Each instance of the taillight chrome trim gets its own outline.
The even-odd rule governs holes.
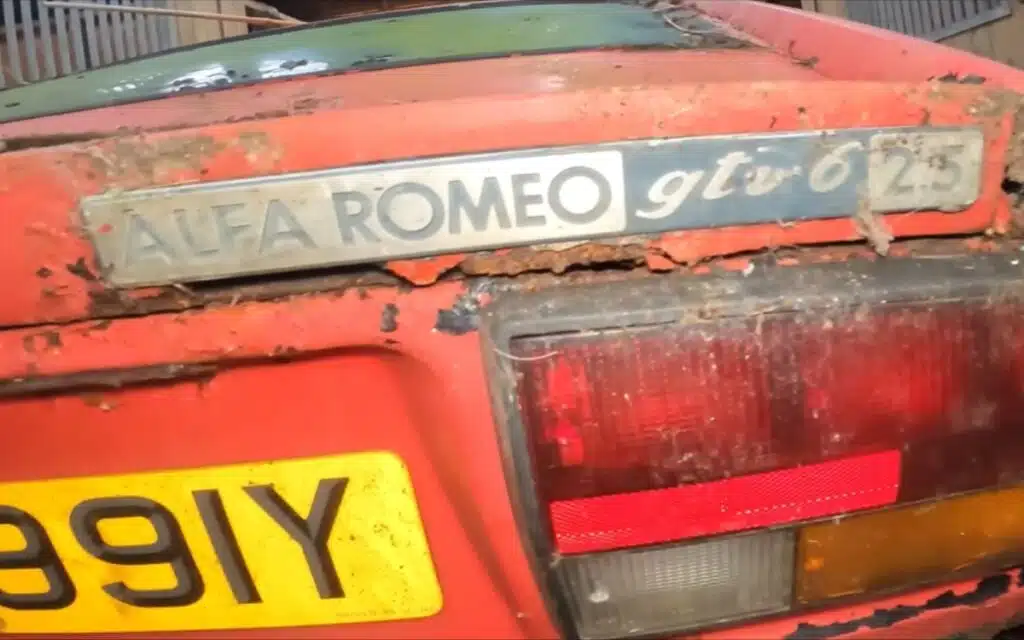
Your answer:
[[[967,297],[1024,298],[1024,267],[1019,254],[989,254],[964,257],[868,260],[784,267],[765,262],[746,275],[734,272],[699,276],[662,275],[645,279],[554,287],[538,291],[505,291],[483,311],[480,326],[482,348],[508,488],[524,543],[541,590],[564,635],[569,638],[578,637],[555,569],[560,561],[549,535],[551,523],[537,496],[529,443],[518,405],[512,341],[519,338],[576,332],[649,327],[770,313],[826,311],[921,301],[939,302]]]

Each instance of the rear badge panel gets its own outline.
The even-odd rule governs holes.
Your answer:
[[[647,140],[542,150],[515,151],[399,162],[259,178],[125,192],[84,198],[83,217],[108,282],[122,287],[204,280],[505,247],[677,230],[844,217],[866,207],[877,212],[928,210],[955,211],[969,207],[979,196],[984,146],[982,132],[974,128],[891,128]]]

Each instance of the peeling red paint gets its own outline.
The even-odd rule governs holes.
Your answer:
[[[647,251],[644,256],[646,266],[650,271],[655,272],[671,271],[678,265],[663,254],[651,251]]]
[[[646,255],[646,251],[642,243],[622,239],[618,241],[573,243],[563,248],[541,247],[526,247],[504,250],[500,252],[471,254],[464,259],[459,265],[462,272],[467,275],[513,275],[541,271],[549,271],[556,274],[563,273],[573,267],[595,266],[620,263],[634,265],[642,265]]]
[[[436,257],[414,260],[395,260],[385,263],[385,269],[415,285],[424,286],[433,284],[445,273],[459,265],[464,259],[464,254],[451,254]]]

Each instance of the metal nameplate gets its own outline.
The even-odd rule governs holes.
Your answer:
[[[984,146],[981,130],[967,127],[862,129],[649,140],[447,157],[93,196],[82,200],[83,216],[108,282],[123,287],[203,280],[506,247],[678,230],[845,217],[866,206],[877,212],[925,210],[957,211],[971,205],[979,196]]]

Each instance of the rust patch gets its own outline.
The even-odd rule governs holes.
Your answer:
[[[1009,179],[1020,183],[1024,183],[1024,101],[1017,106],[1014,116],[1013,125],[1013,131],[1008,151],[1007,158],[1006,175]]]
[[[1007,195],[1011,218],[1010,223],[1010,233],[1018,237],[1024,235],[1024,98],[1015,95],[1011,137],[1007,151],[1003,188]]]
[[[710,257],[694,252],[694,245],[684,236],[648,239],[630,238],[622,244],[581,243],[563,248],[521,248],[465,256],[450,274],[453,280],[486,276],[492,281],[528,289],[559,285],[570,286],[580,283],[651,277],[663,272],[706,273],[718,270],[747,272],[763,266],[786,266],[823,262],[839,262],[853,258],[878,259],[877,249],[861,241],[831,242],[822,245],[776,246],[739,251],[730,254]],[[263,282],[205,284],[182,290],[171,287],[130,290],[102,289],[95,285],[90,294],[89,316],[96,319],[138,316],[266,300],[286,300],[308,295],[344,295],[352,291],[364,299],[368,288],[389,287],[406,293],[414,288],[408,281],[383,271],[358,271]],[[903,238],[891,241],[887,255],[905,257],[913,256],[944,257],[980,252],[1016,251],[1020,243],[1010,238],[977,237]],[[461,330],[461,317],[473,314],[444,313],[440,325],[442,330]],[[102,319],[93,329],[101,330],[107,326]]]
[[[862,628],[873,629],[884,629],[934,610],[954,609],[960,607],[978,607],[1009,592],[1012,579],[1008,572],[999,575],[985,578],[979,581],[974,590],[961,594],[948,590],[920,605],[900,605],[886,609],[878,609],[868,616],[851,620],[822,625],[800,623],[794,631],[786,636],[786,640],[813,640],[833,638],[853,633]]]
[[[967,74],[960,76],[951,72],[933,79],[938,82],[974,85],[980,85],[986,83],[986,78],[975,74]]]
[[[41,297],[45,300],[55,300],[60,298],[67,294],[69,287],[68,285],[61,285],[54,287],[43,287],[41,290]]]
[[[244,153],[247,161],[253,168],[264,170],[272,168],[278,163],[281,157],[281,152],[278,146],[271,143],[269,136],[261,131],[247,131],[239,134],[235,143]]]
[[[112,321],[108,319],[104,319],[96,322],[89,326],[88,331],[104,331],[108,329],[111,325]]]
[[[93,392],[94,393],[84,393],[79,396],[83,403],[90,407],[98,409],[105,412],[113,409],[117,405],[111,401],[108,401],[102,394]]]
[[[618,264],[625,264],[631,267],[640,266],[646,263],[647,248],[641,243],[606,244],[587,242],[560,249],[553,248],[547,249],[527,247],[472,255],[465,258],[460,265],[461,271],[467,275],[506,275],[513,276],[528,272],[547,271],[557,274],[561,274],[574,267],[594,267]]]
[[[58,349],[63,346],[62,340],[59,332],[55,330],[46,330],[41,332],[40,336],[45,342],[47,348]]]
[[[187,295],[171,287],[154,290],[128,292],[114,289],[96,289],[89,291],[89,316],[98,318],[124,316],[144,315],[158,311],[183,310],[196,305],[190,302]]]
[[[998,118],[1015,112],[1021,104],[1021,97],[1015,92],[1004,90],[989,90],[982,93],[978,93],[967,105],[965,110],[968,115],[980,118]],[[933,83],[931,95],[934,98],[942,98],[947,96],[958,95],[954,92],[962,89],[953,85],[944,85],[940,83]],[[973,87],[967,89],[972,91]]]
[[[335,96],[325,97],[319,97],[314,94],[309,96],[293,98],[290,103],[291,112],[295,114],[306,114],[315,112],[319,110],[332,109],[339,108],[342,104],[341,98]]]
[[[257,112],[248,117],[230,117],[224,121],[230,123],[241,122],[247,120],[258,120],[280,118],[289,116],[292,113],[286,109],[276,109]]]
[[[468,286],[465,293],[458,297],[451,307],[438,310],[434,330],[454,336],[460,336],[476,330],[479,326],[479,313],[483,306],[487,302],[494,290],[494,284],[488,280],[483,280],[472,283]]]
[[[25,352],[29,354],[34,354],[40,352],[40,347],[44,350],[56,350],[64,347],[59,331],[48,329],[38,333],[27,335],[22,338],[22,347]]]
[[[271,357],[277,359],[284,359],[293,358],[302,354],[301,350],[293,346],[287,345],[275,345],[268,355]]]
[[[852,217],[856,230],[878,254],[884,256],[888,254],[894,235],[886,223],[883,216],[871,210],[866,198],[862,198],[859,203],[857,211]]]
[[[380,330],[383,332],[388,333],[396,331],[398,327],[398,321],[399,309],[394,303],[389,303],[384,305],[381,316],[380,325]]]
[[[279,299],[317,293],[328,293],[342,294],[351,289],[372,286],[400,286],[404,283],[393,276],[378,272],[363,272],[326,275],[292,280],[246,283],[217,283],[191,287],[157,287],[144,289],[124,290],[109,288],[89,290],[89,316],[95,318],[108,318],[137,316],[221,305],[233,306],[241,302]]]

